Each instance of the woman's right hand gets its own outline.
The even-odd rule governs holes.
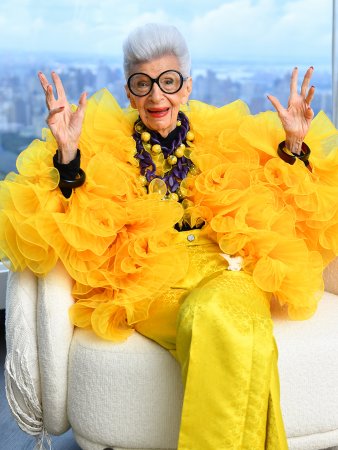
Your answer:
[[[66,165],[76,157],[86,106],[86,93],[82,93],[79,100],[79,104],[77,110],[73,112],[67,99],[60,77],[54,72],[52,72],[52,79],[56,89],[57,99],[54,97],[53,88],[44,74],[39,71],[38,76],[46,97],[46,103],[49,113],[46,121],[58,145],[59,155],[59,162]]]

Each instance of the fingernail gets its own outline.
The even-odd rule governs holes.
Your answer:
[[[314,67],[312,66],[310,66],[310,69],[314,69]]]

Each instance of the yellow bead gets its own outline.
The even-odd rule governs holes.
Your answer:
[[[155,144],[151,147],[151,151],[156,154],[159,154],[162,150],[160,145],[159,144]]]
[[[182,199],[184,196],[182,193],[181,189],[179,187],[176,192],[177,196],[178,194],[179,199]]]
[[[141,136],[141,140],[144,142],[146,142],[150,141],[151,136],[149,132],[142,132]]]
[[[182,201],[182,205],[184,209],[187,209],[193,206],[194,206],[193,202],[189,201],[191,200],[185,199]]]
[[[177,120],[177,126],[181,126],[181,121],[179,120]]]
[[[139,176],[139,180],[142,186],[146,186],[148,182],[145,176],[141,175]]]
[[[189,141],[193,141],[195,137],[194,133],[192,131],[188,131],[186,137],[187,140]]]
[[[143,143],[143,145],[144,149],[148,152],[150,152],[151,148],[152,147],[150,143]]]
[[[172,171],[172,166],[173,165],[169,164],[168,159],[166,159],[163,165],[163,169],[164,173],[166,173],[170,171],[171,169]]]
[[[171,155],[167,158],[167,162],[171,165],[173,165],[177,163],[177,157],[175,155]]]
[[[179,196],[175,193],[170,193],[169,195],[169,199],[174,201],[178,201],[179,200]]]
[[[135,128],[137,132],[141,133],[143,129],[143,125],[139,123],[139,124],[136,125]]]
[[[148,190],[150,194],[159,194],[161,197],[162,198],[166,195],[167,189],[167,187],[165,183],[162,179],[156,178],[155,178],[149,183]]]
[[[176,157],[181,158],[184,154],[184,149],[183,149],[179,147],[179,148],[176,149],[175,154]]]
[[[189,171],[190,174],[193,175],[198,175],[200,172],[198,168],[196,166],[192,165]]]

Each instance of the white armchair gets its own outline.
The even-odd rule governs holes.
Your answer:
[[[60,263],[47,277],[37,279],[29,272],[10,274],[8,282],[6,332],[8,353],[6,361],[6,388],[10,406],[21,428],[35,435],[44,431],[57,435],[62,434],[71,426],[79,446],[85,450],[102,450],[108,446],[117,450],[176,449],[179,426],[182,391],[179,366],[169,353],[137,332],[120,345],[98,339],[91,331],[73,328],[68,319],[68,309],[71,304],[71,280]],[[279,366],[281,382],[281,402],[290,450],[312,450],[338,446],[338,295],[326,292],[314,317],[306,322],[292,322],[275,317],[275,334],[279,349]],[[335,280],[338,265],[334,263],[326,274],[327,288],[334,292],[338,284]]]

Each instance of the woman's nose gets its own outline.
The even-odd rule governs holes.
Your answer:
[[[153,100],[158,100],[162,98],[163,94],[163,93],[160,88],[158,84],[156,82],[154,83],[153,84],[152,89],[149,94]]]

